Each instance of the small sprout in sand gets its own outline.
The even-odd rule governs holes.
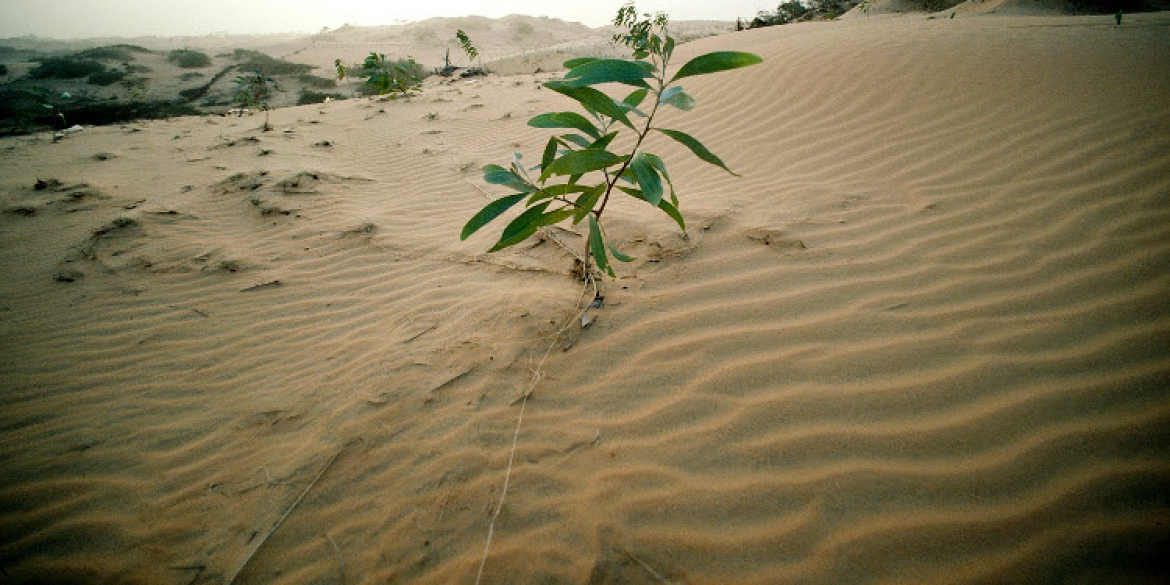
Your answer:
[[[269,123],[269,109],[268,102],[273,92],[282,90],[274,79],[267,77],[259,70],[236,77],[235,81],[237,92],[234,98],[234,103],[245,108],[254,108],[265,112],[265,122],[262,130],[266,132],[272,129]]]
[[[546,82],[544,86],[577,102],[586,113],[554,112],[541,114],[528,121],[529,126],[570,130],[550,138],[537,165],[527,168],[517,152],[508,168],[492,164],[483,167],[485,182],[513,189],[511,194],[491,201],[466,223],[460,237],[465,239],[522,201],[526,209],[506,226],[491,252],[521,243],[545,227],[569,221],[576,225],[587,221],[588,229],[582,273],[589,279],[593,262],[603,272],[615,277],[609,257],[625,262],[633,261],[608,240],[601,218],[613,194],[620,192],[662,211],[686,231],[673,184],[660,157],[645,150],[652,131],[678,142],[700,159],[731,172],[727,165],[695,138],[681,131],[653,126],[661,107],[668,106],[686,112],[697,102],[676,83],[684,78],[741,68],[762,62],[762,58],[750,53],[726,51],[708,53],[691,59],[669,77],[667,71],[676,42],[668,33],[668,16],[644,14],[640,20],[632,2],[620,9],[613,24],[626,32],[614,35],[613,42],[630,48],[634,59],[576,58],[564,63],[568,70],[563,79]],[[633,147],[616,153],[609,150],[623,126],[634,132]],[[634,91],[619,101],[592,86],[622,84],[633,87]]]

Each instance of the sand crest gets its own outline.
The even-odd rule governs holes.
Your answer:
[[[490,583],[1158,582],[1157,556],[1169,547],[1170,405],[1170,14],[1130,15],[1120,28],[1108,17],[873,18],[775,27],[703,39],[679,47],[680,58],[722,48],[757,52],[764,65],[686,83],[700,106],[663,122],[701,138],[743,177],[732,177],[662,143],[691,231],[687,239],[661,214],[621,201],[608,229],[635,263],[622,265],[590,327],[558,340],[526,409],[511,481],[483,576]],[[473,582],[504,477],[521,394],[558,326],[573,316],[581,288],[569,278],[571,254],[547,240],[488,255],[493,229],[460,243],[459,228],[486,200],[477,168],[520,151],[536,158],[548,134],[524,125],[530,116],[570,105],[538,84],[554,73],[428,84],[421,97],[390,102],[355,100],[272,111],[273,132],[259,132],[262,117],[196,117],[85,130],[53,144],[44,136],[0,139],[0,560],[5,582],[223,583],[241,570],[237,583]],[[582,238],[565,230],[557,238],[580,247]]]

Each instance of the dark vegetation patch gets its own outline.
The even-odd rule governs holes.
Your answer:
[[[126,77],[126,72],[121,70],[113,69],[107,69],[90,74],[87,78],[87,83],[92,85],[103,86],[108,86],[121,80]]]
[[[0,64],[0,76],[6,76],[8,73],[8,68],[6,64]]]
[[[166,59],[181,68],[201,68],[210,66],[212,62],[211,58],[206,54],[198,51],[186,49],[168,51]]]
[[[237,65],[229,65],[217,73],[206,83],[198,87],[185,89],[179,92],[179,96],[182,101],[189,102],[202,98],[217,81],[237,68]]]
[[[775,11],[760,11],[752,20],[737,19],[737,30],[749,29],[780,25],[796,22],[815,20],[828,20],[835,19],[859,4],[861,0],[790,0],[778,5]]]
[[[265,75],[297,75],[308,74],[315,68],[311,65],[291,62],[274,58],[258,51],[241,49],[236,49],[232,54],[232,58],[237,61],[237,67],[243,71],[260,71]]]
[[[43,90],[16,90],[2,89],[0,93],[0,136],[28,133],[43,129],[59,129],[72,124],[91,125],[104,125],[144,119],[159,119],[184,115],[199,115],[200,111],[186,104],[162,100],[139,100],[127,102],[104,100],[87,97],[63,99],[57,94]]]
[[[297,101],[297,105],[305,105],[322,103],[328,98],[335,100],[343,100],[347,97],[341,93],[326,93],[309,90],[302,90]]]
[[[124,62],[134,60],[136,54],[148,54],[152,51],[140,46],[127,44],[117,44],[84,50],[73,54],[73,58],[84,59],[90,59],[100,61],[117,61]]]
[[[35,67],[29,71],[28,76],[33,79],[80,79],[104,71],[107,67],[97,60],[81,58],[74,56],[65,57],[46,57]]]
[[[308,87],[316,89],[332,89],[337,87],[336,80],[317,76],[309,74],[303,74],[297,77],[297,80]]]
[[[186,104],[162,100],[150,100],[126,102],[116,102],[101,100],[83,99],[59,106],[70,124],[93,125],[104,125],[144,119],[160,119],[188,115],[202,115],[199,110]]]

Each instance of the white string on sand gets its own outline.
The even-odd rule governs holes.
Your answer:
[[[341,453],[344,448],[343,446],[334,454],[300,495],[286,511],[283,515],[272,527],[247,557],[236,571],[234,575],[227,581],[228,585],[234,584],[240,575],[248,565],[257,553],[272,535],[297,506],[333,463]]]
[[[499,501],[490,521],[488,535],[475,583],[480,584],[490,549],[496,523],[504,504],[510,482],[519,434],[527,402],[535,387],[542,377],[541,370],[551,351],[562,333],[580,319],[582,313],[577,313],[575,317],[571,319],[562,327],[554,333],[549,345],[533,373],[533,377],[528,388],[520,397],[520,408],[514,433],[504,482]],[[597,284],[591,276],[587,278],[576,304],[577,309],[581,306],[581,301],[592,282],[596,298],[597,293]]]

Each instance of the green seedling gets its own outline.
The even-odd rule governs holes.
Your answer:
[[[418,74],[422,69],[411,56],[406,60],[391,61],[383,54],[372,52],[364,61],[359,77],[364,78],[363,86],[368,94],[378,95],[396,93],[402,96],[409,96],[411,91],[418,91],[421,87],[421,79]]]
[[[235,82],[237,91],[233,102],[245,108],[254,108],[265,112],[265,122],[262,130],[266,132],[272,129],[269,123],[269,109],[268,102],[273,92],[282,90],[274,79],[267,77],[259,70],[236,77]]]
[[[469,58],[469,65],[478,58],[479,52],[472,42],[468,35],[463,30],[457,30],[456,35],[461,47]]]
[[[693,137],[681,131],[654,126],[655,118],[663,106],[689,112],[697,102],[677,83],[686,78],[741,68],[763,62],[759,56],[742,52],[714,52],[695,57],[667,76],[676,41],[668,34],[668,17],[663,13],[639,16],[632,2],[619,9],[614,25],[626,32],[614,35],[613,41],[632,50],[632,59],[577,58],[564,63],[568,71],[563,78],[542,85],[577,102],[584,112],[551,112],[537,115],[527,123],[532,127],[569,130],[549,138],[538,165],[526,168],[517,152],[508,168],[492,164],[482,167],[486,183],[511,188],[512,193],[489,202],[464,225],[461,235],[463,240],[523,201],[525,210],[507,224],[491,251],[501,250],[525,241],[543,227],[570,221],[574,226],[585,221],[589,227],[580,274],[591,279],[594,267],[613,277],[610,255],[622,262],[633,261],[608,240],[602,217],[613,195],[621,193],[661,210],[687,232],[679,201],[663,159],[647,150],[651,137],[666,137],[683,145],[703,161],[731,172],[724,162]],[[594,86],[614,84],[630,86],[634,90],[619,101]],[[634,131],[633,147],[615,153],[610,148],[622,130]]]

